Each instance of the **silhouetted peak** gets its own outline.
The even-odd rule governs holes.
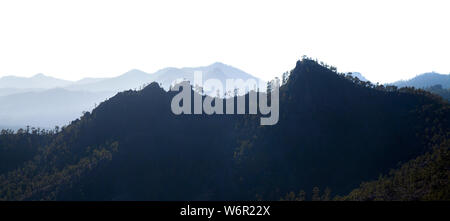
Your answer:
[[[294,69],[291,73],[290,76],[289,80],[295,82],[297,81],[297,78],[302,78],[301,82],[307,81],[311,81],[324,80],[328,78],[338,77],[337,76],[337,75],[332,69],[333,67],[319,62],[311,59],[301,59],[303,60],[298,60]]]
[[[146,91],[144,92],[151,91],[161,91],[164,89],[158,84],[160,83],[154,82],[151,83],[142,89],[142,91]]]

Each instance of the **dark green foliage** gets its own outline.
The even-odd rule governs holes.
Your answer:
[[[393,170],[386,176],[380,176],[378,180],[371,182],[363,182],[360,187],[352,191],[349,195],[342,197],[336,197],[336,200],[349,200],[356,201],[379,200],[396,201],[405,200],[409,201],[414,200],[450,200],[450,153],[449,151],[450,143],[449,140],[437,147],[431,152],[418,157],[402,165],[399,169]]]
[[[25,130],[20,129],[16,132],[9,130],[2,130],[0,134],[0,174],[4,173],[17,168],[23,165],[27,161],[32,160],[45,145],[50,141],[53,136],[53,131],[47,131],[33,128],[30,130],[29,128]]]
[[[5,200],[35,200],[40,199],[45,200],[66,199],[60,194],[67,194],[76,183],[83,177],[88,177],[92,175],[95,170],[107,161],[110,161],[112,157],[112,152],[117,152],[118,142],[108,142],[104,145],[93,148],[89,147],[77,150],[77,146],[68,147],[67,142],[74,144],[72,140],[79,138],[77,133],[81,125],[80,121],[74,123],[67,128],[63,128],[62,132],[56,135],[52,133],[47,134],[33,134],[29,135],[19,132],[14,136],[29,136],[34,135],[41,140],[46,140],[45,146],[39,146],[38,151],[34,151],[34,156],[31,161],[26,161],[20,168],[0,175],[0,199]],[[52,135],[52,142],[46,137]]]
[[[342,197],[336,197],[337,200],[357,200],[361,201],[374,200],[450,200],[450,132],[448,128],[450,124],[449,119],[450,105],[442,105],[430,104],[422,106],[417,112],[419,118],[423,123],[424,131],[421,135],[429,141],[428,145],[431,146],[430,150],[426,153],[401,165],[400,168],[390,171],[388,175],[380,176],[377,181],[367,182],[363,182],[360,187],[352,191],[349,195]]]

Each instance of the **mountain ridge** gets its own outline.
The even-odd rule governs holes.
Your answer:
[[[415,77],[408,80],[403,80],[392,83],[390,84],[399,87],[407,87],[424,88],[431,87],[437,85],[442,85],[443,88],[446,89],[450,88],[450,74],[441,74],[434,72],[430,72],[422,74],[415,76]]]
[[[64,80],[44,75],[40,73],[30,77],[5,76],[0,78],[0,88],[16,88],[20,89],[33,88],[39,88],[48,89],[58,87],[62,87],[67,86],[72,82]]]
[[[70,81],[44,75],[40,73],[30,77],[3,76],[0,80],[0,88],[18,88],[22,89],[29,88],[37,88],[48,89],[56,87],[61,87],[73,90],[79,90],[102,91],[108,90],[113,91],[120,91],[143,86],[143,85],[155,81],[160,83],[164,82],[163,85],[167,89],[174,80],[178,78],[184,78],[187,74],[190,79],[193,72],[197,70],[210,73],[216,69],[223,72],[221,78],[242,78],[243,75],[245,79],[252,78],[259,79],[230,65],[227,65],[221,62],[215,62],[206,66],[177,68],[171,67],[163,68],[153,73],[149,73],[136,69],[131,69],[128,71],[115,77],[97,78],[88,77],[75,81]],[[36,85],[35,81],[31,87],[27,81],[34,81],[37,79],[42,81],[49,80],[53,81],[53,84],[47,85]],[[124,86],[118,85],[118,81],[124,81],[125,79]],[[166,76],[164,75],[178,75],[176,76]],[[109,82],[113,86],[108,86]],[[99,87],[101,89],[95,89],[95,87]],[[209,79],[210,77],[205,78]]]
[[[106,99],[119,92],[132,89],[137,90],[141,88],[145,85],[155,81],[162,82],[166,91],[175,79],[181,78],[193,80],[193,72],[196,70],[205,71],[204,76],[204,80],[214,78],[224,79],[229,77],[248,78],[254,77],[234,67],[217,62],[207,66],[197,67],[188,67],[179,69],[175,68],[166,68],[152,74],[147,73],[137,69],[132,69],[116,77],[108,78],[85,78],[69,84],[65,81],[66,86],[47,88],[25,88],[21,89],[11,88],[0,88],[0,100],[5,101],[2,107],[0,107],[0,119],[4,120],[3,126],[9,125],[14,128],[21,127],[30,124],[37,127],[51,128],[56,125],[61,126],[61,122],[70,122],[76,115],[77,112],[79,116],[83,111],[91,111],[95,104]],[[24,113],[24,111],[20,108],[26,106],[26,103],[34,103],[40,94],[42,95],[40,103],[36,103],[34,109],[35,111],[28,116],[24,115],[18,116],[18,113]],[[59,110],[63,110],[56,105],[65,105],[71,107],[70,114],[66,112],[54,113],[58,118],[53,120],[49,118],[48,111]],[[69,94],[74,99],[58,100],[51,100],[50,97],[58,97],[56,94],[50,95],[50,92]],[[48,77],[42,74],[28,78],[20,78],[20,80],[35,79],[40,79],[44,80]],[[18,103],[14,95],[20,95],[22,104]],[[51,106],[51,110],[47,110],[43,104]],[[55,88],[63,88],[64,90],[52,90]],[[25,101],[25,96],[29,96],[29,101]],[[13,86],[4,82],[4,86]],[[85,104],[79,99],[85,98]],[[37,87],[40,85],[33,85]]]
[[[164,91],[157,83],[153,83],[138,91],[130,90],[119,93],[61,130],[36,159],[19,169],[0,177],[0,199],[47,200],[260,200],[278,200],[288,192],[329,187],[336,194],[348,193],[364,180],[372,180],[394,167],[400,161],[404,162],[430,150],[429,142],[440,131],[448,132],[449,106],[425,91],[404,88],[396,90],[355,80],[335,72],[308,59],[298,61],[288,80],[280,89],[280,120],[275,126],[259,126],[259,115],[174,115],[170,109],[171,100],[177,93]],[[15,185],[15,180],[21,180],[23,185]],[[440,115],[429,115],[435,111]],[[425,120],[431,116],[433,120]]]

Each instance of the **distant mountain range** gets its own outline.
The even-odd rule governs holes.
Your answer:
[[[425,73],[408,80],[403,80],[395,82],[389,85],[394,85],[400,88],[403,87],[411,87],[423,89],[432,93],[436,94],[440,96],[445,100],[450,101],[450,74],[444,75],[446,74],[441,74],[433,72]]]
[[[433,72],[429,72],[431,73],[426,73],[418,75],[412,79],[406,80],[397,81],[386,85],[393,85],[399,87],[399,88],[404,87],[411,87],[423,89],[432,93],[436,94],[440,96],[446,100],[450,101],[450,74],[444,75],[446,74],[441,74]],[[352,72],[350,76],[359,78],[362,81],[368,81],[361,73],[357,72]]]
[[[226,80],[230,78],[247,80],[251,78],[259,79],[249,74],[232,66],[217,62],[208,66],[198,67],[174,68],[165,68],[151,74],[135,69],[129,71],[119,76],[110,78],[85,78],[78,81],[71,81],[63,80],[39,74],[28,78],[24,77],[7,76],[0,78],[0,128],[13,128],[24,127],[27,125],[46,128],[68,124],[72,120],[80,116],[83,111],[90,111],[98,103],[114,95],[115,93],[132,89],[138,89],[152,82],[158,82],[166,91],[175,80],[188,80],[193,83],[194,71],[203,71],[203,81],[214,78],[220,80],[224,85]]]
[[[135,89],[151,82],[153,82],[153,78],[151,74],[135,69],[133,69],[119,76],[111,78],[95,79],[89,78],[91,79],[83,79],[65,88],[69,90],[82,91],[98,92],[101,91],[113,91],[118,92],[131,89]]]
[[[39,90],[55,88],[63,88],[74,91],[88,91],[92,92],[107,91],[113,91],[118,92],[130,89],[136,89],[152,82],[159,82],[164,89],[168,90],[171,84],[178,80],[186,80],[193,82],[194,71],[199,71],[203,72],[203,80],[214,79],[218,79],[224,84],[227,79],[241,79],[245,80],[250,79],[260,79],[234,67],[218,62],[208,66],[196,67],[175,68],[171,67],[162,69],[154,73],[150,74],[140,70],[136,69],[131,70],[119,76],[110,78],[85,78],[78,81],[71,81],[63,80],[39,74],[29,78],[22,77],[8,76],[0,78],[0,95],[32,91],[29,89]]]
[[[58,87],[64,87],[69,85],[73,82],[46,76],[43,74],[38,74],[28,78],[25,77],[7,76],[0,78],[0,88],[7,88],[26,89],[35,88],[44,89],[48,89]]]
[[[440,85],[445,89],[450,88],[450,74],[441,74],[433,72],[429,72],[431,73],[425,73],[408,80],[403,80],[392,83],[392,85],[394,85],[398,87],[409,87],[422,88],[426,88],[431,87],[436,85]]]
[[[245,80],[252,79],[259,79],[243,71],[228,65],[221,63],[217,62],[211,65],[203,67],[185,68],[166,68],[159,71],[153,74],[153,81],[157,82],[162,83],[163,88],[167,90],[170,85],[177,79],[184,79],[193,82],[194,72],[197,71],[201,71],[203,74],[203,80],[213,79],[217,79],[221,81],[224,86],[227,79],[241,79]]]

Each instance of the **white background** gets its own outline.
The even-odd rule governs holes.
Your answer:
[[[305,54],[338,67],[338,71],[359,71],[371,81],[383,83],[413,77],[418,74],[430,71],[449,73],[450,69],[450,24],[450,1],[394,1],[340,1],[333,0],[325,1],[260,1],[231,0],[221,1],[194,1],[190,0],[178,1],[165,0],[159,1],[122,1],[106,0],[42,1],[0,0],[0,77],[7,75],[32,76],[38,72],[56,77],[74,80],[86,77],[106,77],[115,76],[134,68],[152,72],[164,67],[202,66],[218,61],[232,65],[266,80],[293,68],[297,59]]]

